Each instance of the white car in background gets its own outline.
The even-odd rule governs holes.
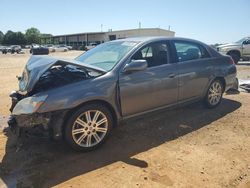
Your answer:
[[[85,46],[85,50],[87,51],[97,46],[99,44],[95,43],[90,43],[89,45]]]
[[[55,46],[52,44],[48,44],[43,46],[49,49],[49,52],[55,52],[56,50],[55,51]]]
[[[248,37],[246,37],[234,43],[232,43],[221,45],[217,47],[217,50],[224,55],[230,55],[233,59],[236,65],[238,63],[240,59],[247,60],[249,60],[250,58],[250,36]]]
[[[73,48],[74,47],[63,44],[58,45],[61,47],[64,47],[68,49],[68,50],[72,50]]]
[[[55,51],[58,52],[66,52],[69,50],[67,49],[69,48],[65,47],[59,45],[55,45]]]

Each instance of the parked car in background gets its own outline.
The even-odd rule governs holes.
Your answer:
[[[59,45],[55,45],[55,51],[58,52],[67,52],[68,50],[68,48],[67,47],[63,47]]]
[[[0,51],[3,52],[1,51],[5,49],[5,46],[0,46]]]
[[[31,47],[31,45],[25,45],[25,49],[30,49]]]
[[[87,51],[97,46],[99,44],[95,43],[90,43],[89,45],[85,46],[85,50]]]
[[[249,60],[250,58],[250,37],[246,37],[234,43],[231,43],[218,46],[217,49],[219,52],[225,55],[230,55],[233,59],[236,65],[241,58],[244,60]]]
[[[43,46],[37,45],[32,45],[31,50],[30,48],[30,53],[33,55],[48,55],[49,53],[49,48]]]
[[[9,46],[2,46],[0,47],[0,51],[4,54],[10,53],[14,54],[15,53],[19,53],[23,50],[22,49],[20,45],[13,45]]]
[[[39,48],[41,46],[38,44],[33,43],[31,46],[31,48]]]
[[[67,45],[63,44],[60,44],[59,47],[63,47],[69,49],[67,50],[72,50],[72,46]]]
[[[50,131],[54,139],[65,139],[72,148],[85,151],[94,149],[104,143],[111,131],[119,122],[135,116],[144,114],[157,110],[194,102],[202,100],[208,108],[214,108],[221,103],[223,93],[232,87],[236,81],[236,67],[231,57],[222,55],[212,48],[201,42],[189,39],[170,37],[149,37],[145,38],[132,38],[113,41],[101,44],[72,60],[59,59],[51,57],[32,56],[29,60],[19,81],[19,90],[11,93],[12,102],[10,119],[8,123],[12,130],[19,132],[21,128],[27,130],[39,126],[45,130]]]
[[[52,44],[46,44],[48,45],[44,45],[42,46],[49,49],[49,52],[55,52],[56,50],[54,45]]]
[[[9,52],[13,54],[14,53],[20,53],[22,49],[20,45],[11,45],[9,51]]]
[[[0,46],[0,50],[2,53],[3,54],[7,54],[8,51],[6,46]]]

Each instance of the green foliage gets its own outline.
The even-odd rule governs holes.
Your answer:
[[[4,34],[1,30],[0,33],[0,43],[1,45],[4,37]]]
[[[17,45],[22,45],[26,43],[26,40],[24,34],[20,32],[15,32],[8,30],[10,31],[6,31],[8,32],[4,35],[2,43],[8,45],[16,44]]]
[[[8,31],[4,34],[4,33],[0,31],[0,44],[9,45],[23,45],[35,43],[38,44],[43,43],[44,39],[44,38],[52,36],[51,34],[41,34],[39,30],[37,28],[33,28],[33,27],[26,30],[25,34],[24,34],[21,32],[14,32],[10,30]]]
[[[25,35],[28,45],[29,44],[35,43],[38,44],[40,43],[40,35],[41,35],[40,31],[36,28],[32,28],[34,27],[27,29]]]
[[[49,44],[53,43],[52,38],[53,35],[49,34],[41,34],[40,37],[42,46],[44,44]]]

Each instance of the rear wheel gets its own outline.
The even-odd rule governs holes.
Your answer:
[[[240,59],[240,54],[236,52],[231,52],[227,55],[230,55],[234,61],[235,64],[239,64],[238,63]]]
[[[221,103],[223,91],[224,89],[224,87],[221,81],[219,80],[214,80],[210,85],[207,92],[205,99],[205,103],[208,108],[213,108],[217,106]]]
[[[83,107],[79,109],[70,117],[68,122],[65,128],[65,138],[68,144],[74,149],[80,151],[87,151],[92,150],[104,143],[110,132],[112,128],[113,123],[112,116],[109,110],[104,106],[96,104],[90,104]]]

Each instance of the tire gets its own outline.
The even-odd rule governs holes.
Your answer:
[[[207,108],[214,108],[218,106],[221,102],[222,101],[222,97],[224,90],[224,86],[222,82],[219,80],[217,79],[213,81],[210,85],[207,91],[206,95],[204,99],[205,104]]]
[[[75,150],[80,151],[88,151],[93,150],[100,146],[105,142],[111,131],[113,126],[113,121],[111,113],[105,106],[98,104],[88,104],[75,111],[71,117],[68,120],[65,126],[64,133],[65,139],[69,146]]]
[[[233,52],[229,53],[229,54],[232,58],[233,59],[235,64],[239,64],[238,63],[240,59],[240,55],[238,53]]]

